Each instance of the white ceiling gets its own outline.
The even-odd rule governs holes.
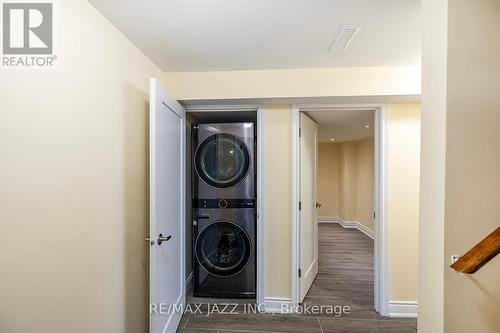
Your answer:
[[[124,0],[120,1],[106,0],[89,0],[93,5],[164,71],[202,71],[338,67],[420,65],[421,9],[420,0],[213,0]],[[344,53],[328,53],[338,32],[343,24],[361,24],[363,28]]]
[[[373,137],[374,133],[373,125],[374,123],[374,110],[323,110],[321,111],[317,111],[307,112],[305,113],[318,123],[319,127],[318,142],[330,142],[331,137],[335,139],[334,143],[350,141],[356,141]],[[370,128],[365,128],[364,125],[370,125]]]

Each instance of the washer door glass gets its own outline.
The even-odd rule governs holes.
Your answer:
[[[209,185],[219,188],[226,188],[236,185],[246,177],[250,163],[250,156],[247,147],[243,141],[234,135],[224,134],[216,134],[209,137],[203,141],[197,150],[195,156],[195,168],[199,176]]]
[[[249,237],[245,231],[239,226],[230,222],[223,221],[213,223],[204,229],[196,239],[195,250],[197,260],[205,270],[214,275],[226,277],[237,274],[245,268],[250,258],[251,248]]]

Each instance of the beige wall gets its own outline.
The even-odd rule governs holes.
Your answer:
[[[371,230],[374,231],[374,183],[374,142],[373,138],[359,141],[356,142],[356,193],[357,221]]]
[[[388,104],[389,121],[388,126],[388,135],[389,141],[388,154],[389,158],[387,167],[389,171],[388,182],[388,208],[387,217],[389,232],[390,277],[391,281],[390,292],[390,299],[397,301],[417,301],[418,250],[419,202],[420,162],[420,104],[414,103]]]
[[[164,82],[178,99],[184,100],[207,99],[234,99],[295,97],[299,98],[308,97],[343,96],[384,96],[419,95],[421,91],[420,82],[421,72],[420,67],[358,67],[356,68],[327,68],[280,70],[189,72],[164,73],[162,77]]]
[[[449,2],[448,13],[448,70],[447,93],[446,172],[444,250],[444,332],[457,333],[467,332],[486,333],[500,332],[500,255],[495,258],[473,275],[467,275],[456,272],[448,267],[450,256],[454,254],[462,255],[492,231],[500,225],[500,108],[500,0],[479,0],[473,1],[457,0]]]
[[[322,206],[318,210],[318,216],[339,217],[339,164],[340,160],[339,155],[339,145],[334,143],[318,143],[318,165],[317,188],[317,197]]]
[[[497,88],[500,84],[500,50],[499,35],[495,32],[500,29],[500,3],[495,0],[464,1],[424,0],[424,18],[427,23],[424,30],[422,142],[422,160],[419,301],[419,331],[426,333],[443,332],[496,332],[500,331],[499,306],[500,291],[498,281],[500,274],[500,263],[497,257],[472,276],[455,272],[449,267],[451,255],[464,253],[498,226],[498,203],[500,185],[498,174],[500,163],[499,136],[500,132],[498,106],[500,102]]]
[[[264,129],[265,145],[264,149],[265,195],[265,292],[266,297],[291,298],[291,175],[291,105],[267,105],[265,109],[265,120]]]
[[[448,0],[423,0],[422,4],[424,21],[422,47],[422,104],[421,127],[421,155],[419,243],[418,314],[418,326],[419,332],[428,333],[443,333],[443,313],[444,225],[445,159],[446,149],[446,86],[447,64],[447,20]]]
[[[374,231],[373,219],[374,203],[374,143],[373,138],[354,142],[332,143],[320,143],[318,157],[318,200],[322,205],[318,212],[318,216],[340,217],[347,221],[357,221]]]
[[[356,142],[345,142],[340,145],[340,178],[339,185],[340,183],[339,192],[339,217],[346,221],[355,221],[357,217],[356,196]]]
[[[148,77],[161,74],[158,69],[86,1],[54,1],[57,65],[51,69],[2,69],[0,76],[0,236],[0,265],[2,273],[0,288],[0,332],[146,332],[148,323],[148,255],[144,237],[148,232]]]

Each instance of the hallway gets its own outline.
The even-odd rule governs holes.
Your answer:
[[[303,303],[314,305],[349,305],[352,311],[350,317],[366,319],[378,318],[374,309],[374,241],[357,229],[346,229],[335,223],[319,223],[318,229],[319,265],[318,274]]]
[[[202,333],[215,332],[219,333],[234,332],[254,333],[259,332],[279,332],[358,333],[411,333],[416,332],[416,319],[393,319],[379,316],[373,309],[373,240],[356,229],[345,229],[337,224],[319,223],[319,273],[304,301],[308,305],[348,305],[351,309],[351,313],[337,318],[331,314],[311,315],[249,314],[243,313],[245,309],[243,305],[239,305],[235,314],[218,314],[214,313],[207,316],[206,303],[203,307],[202,313],[186,313],[183,317],[178,332],[187,333]],[[235,300],[218,300],[218,304],[226,302],[235,303]],[[190,299],[198,302],[202,299]]]

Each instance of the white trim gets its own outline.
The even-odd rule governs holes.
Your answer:
[[[263,105],[257,109],[257,189],[257,249],[256,286],[256,300],[257,304],[263,303],[265,295],[264,293],[265,289],[265,269],[266,265],[265,244],[265,199],[264,195],[265,191],[265,174],[264,169],[265,143],[265,130],[264,126],[265,122],[265,109]]]
[[[384,105],[377,103],[373,103],[369,104],[337,104],[333,105],[329,104],[300,104],[300,110],[305,112],[310,111],[314,112],[315,111],[323,111],[346,110],[361,110],[374,111],[382,107]]]
[[[259,98],[242,98],[220,99],[184,99],[179,101],[187,108],[195,107],[201,105],[271,105],[276,104],[285,105],[299,104],[302,110],[304,105],[313,107],[317,105],[330,107],[333,105],[337,106],[356,105],[374,105],[374,107],[378,107],[383,103],[387,104],[392,103],[409,103],[421,101],[421,94],[407,94],[405,95],[378,95],[356,96],[327,96],[305,97],[281,97]]]
[[[181,219],[182,223],[181,232],[181,271],[181,281],[185,281],[186,277],[186,262],[187,258],[186,243],[186,229],[184,224],[186,220],[186,209],[187,205],[186,200],[186,154],[187,150],[186,127],[186,118],[187,116],[184,108],[182,108],[183,114],[181,123],[182,149],[181,147],[182,152],[181,173]],[[182,297],[181,302],[184,307],[186,303],[187,292],[186,286],[184,283],[182,293]],[[175,104],[178,104],[177,100]]]
[[[265,312],[272,313],[279,313],[284,314],[289,313],[291,312],[283,311],[283,309],[290,309],[292,304],[292,300],[289,298],[284,298],[266,297],[264,300]]]
[[[319,223],[340,223],[340,219],[339,217],[331,216],[318,216],[317,221]]]
[[[375,310],[383,316],[389,316],[389,253],[388,248],[389,244],[388,227],[389,224],[387,210],[387,206],[389,175],[388,166],[389,156],[388,109],[384,104],[375,113],[375,207],[375,244],[374,281],[375,287],[374,291],[375,297]]]
[[[366,226],[357,221],[343,221],[342,219],[343,227],[346,228],[354,228],[360,231],[372,239],[375,239],[375,235],[374,231],[370,229]]]
[[[300,242],[299,225],[300,213],[298,208],[298,204],[300,195],[299,166],[300,161],[299,156],[299,137],[300,115],[299,105],[292,105],[291,143],[292,149],[291,155],[292,161],[292,176],[291,183],[292,194],[291,198],[292,218],[292,262],[291,266],[292,286],[292,305],[297,306],[300,301],[300,283],[298,275],[298,271],[300,263]]]
[[[375,235],[374,231],[357,221],[346,221],[341,218],[337,217],[328,217],[322,216],[317,218],[317,222],[320,223],[335,223],[339,224],[344,228],[351,228],[356,229],[363,233],[372,239],[374,239]]]
[[[374,207],[375,211],[374,250],[375,254],[374,271],[374,284],[375,310],[383,316],[389,316],[389,300],[388,296],[389,282],[388,233],[387,208],[388,172],[387,168],[388,164],[388,112],[386,106],[382,104],[359,104],[325,105],[292,105],[292,112],[292,273],[292,305],[297,307],[299,291],[298,265],[300,258],[300,249],[298,217],[299,179],[298,180],[300,159],[299,154],[299,144],[298,132],[300,121],[300,110],[310,111],[346,109],[375,109],[375,203]]]
[[[185,108],[187,112],[224,112],[228,111],[232,112],[253,111],[257,111],[264,107],[260,105],[256,105],[250,104],[248,105],[194,105],[186,106]]]
[[[418,314],[418,301],[389,301],[389,316],[395,318],[417,318]]]

